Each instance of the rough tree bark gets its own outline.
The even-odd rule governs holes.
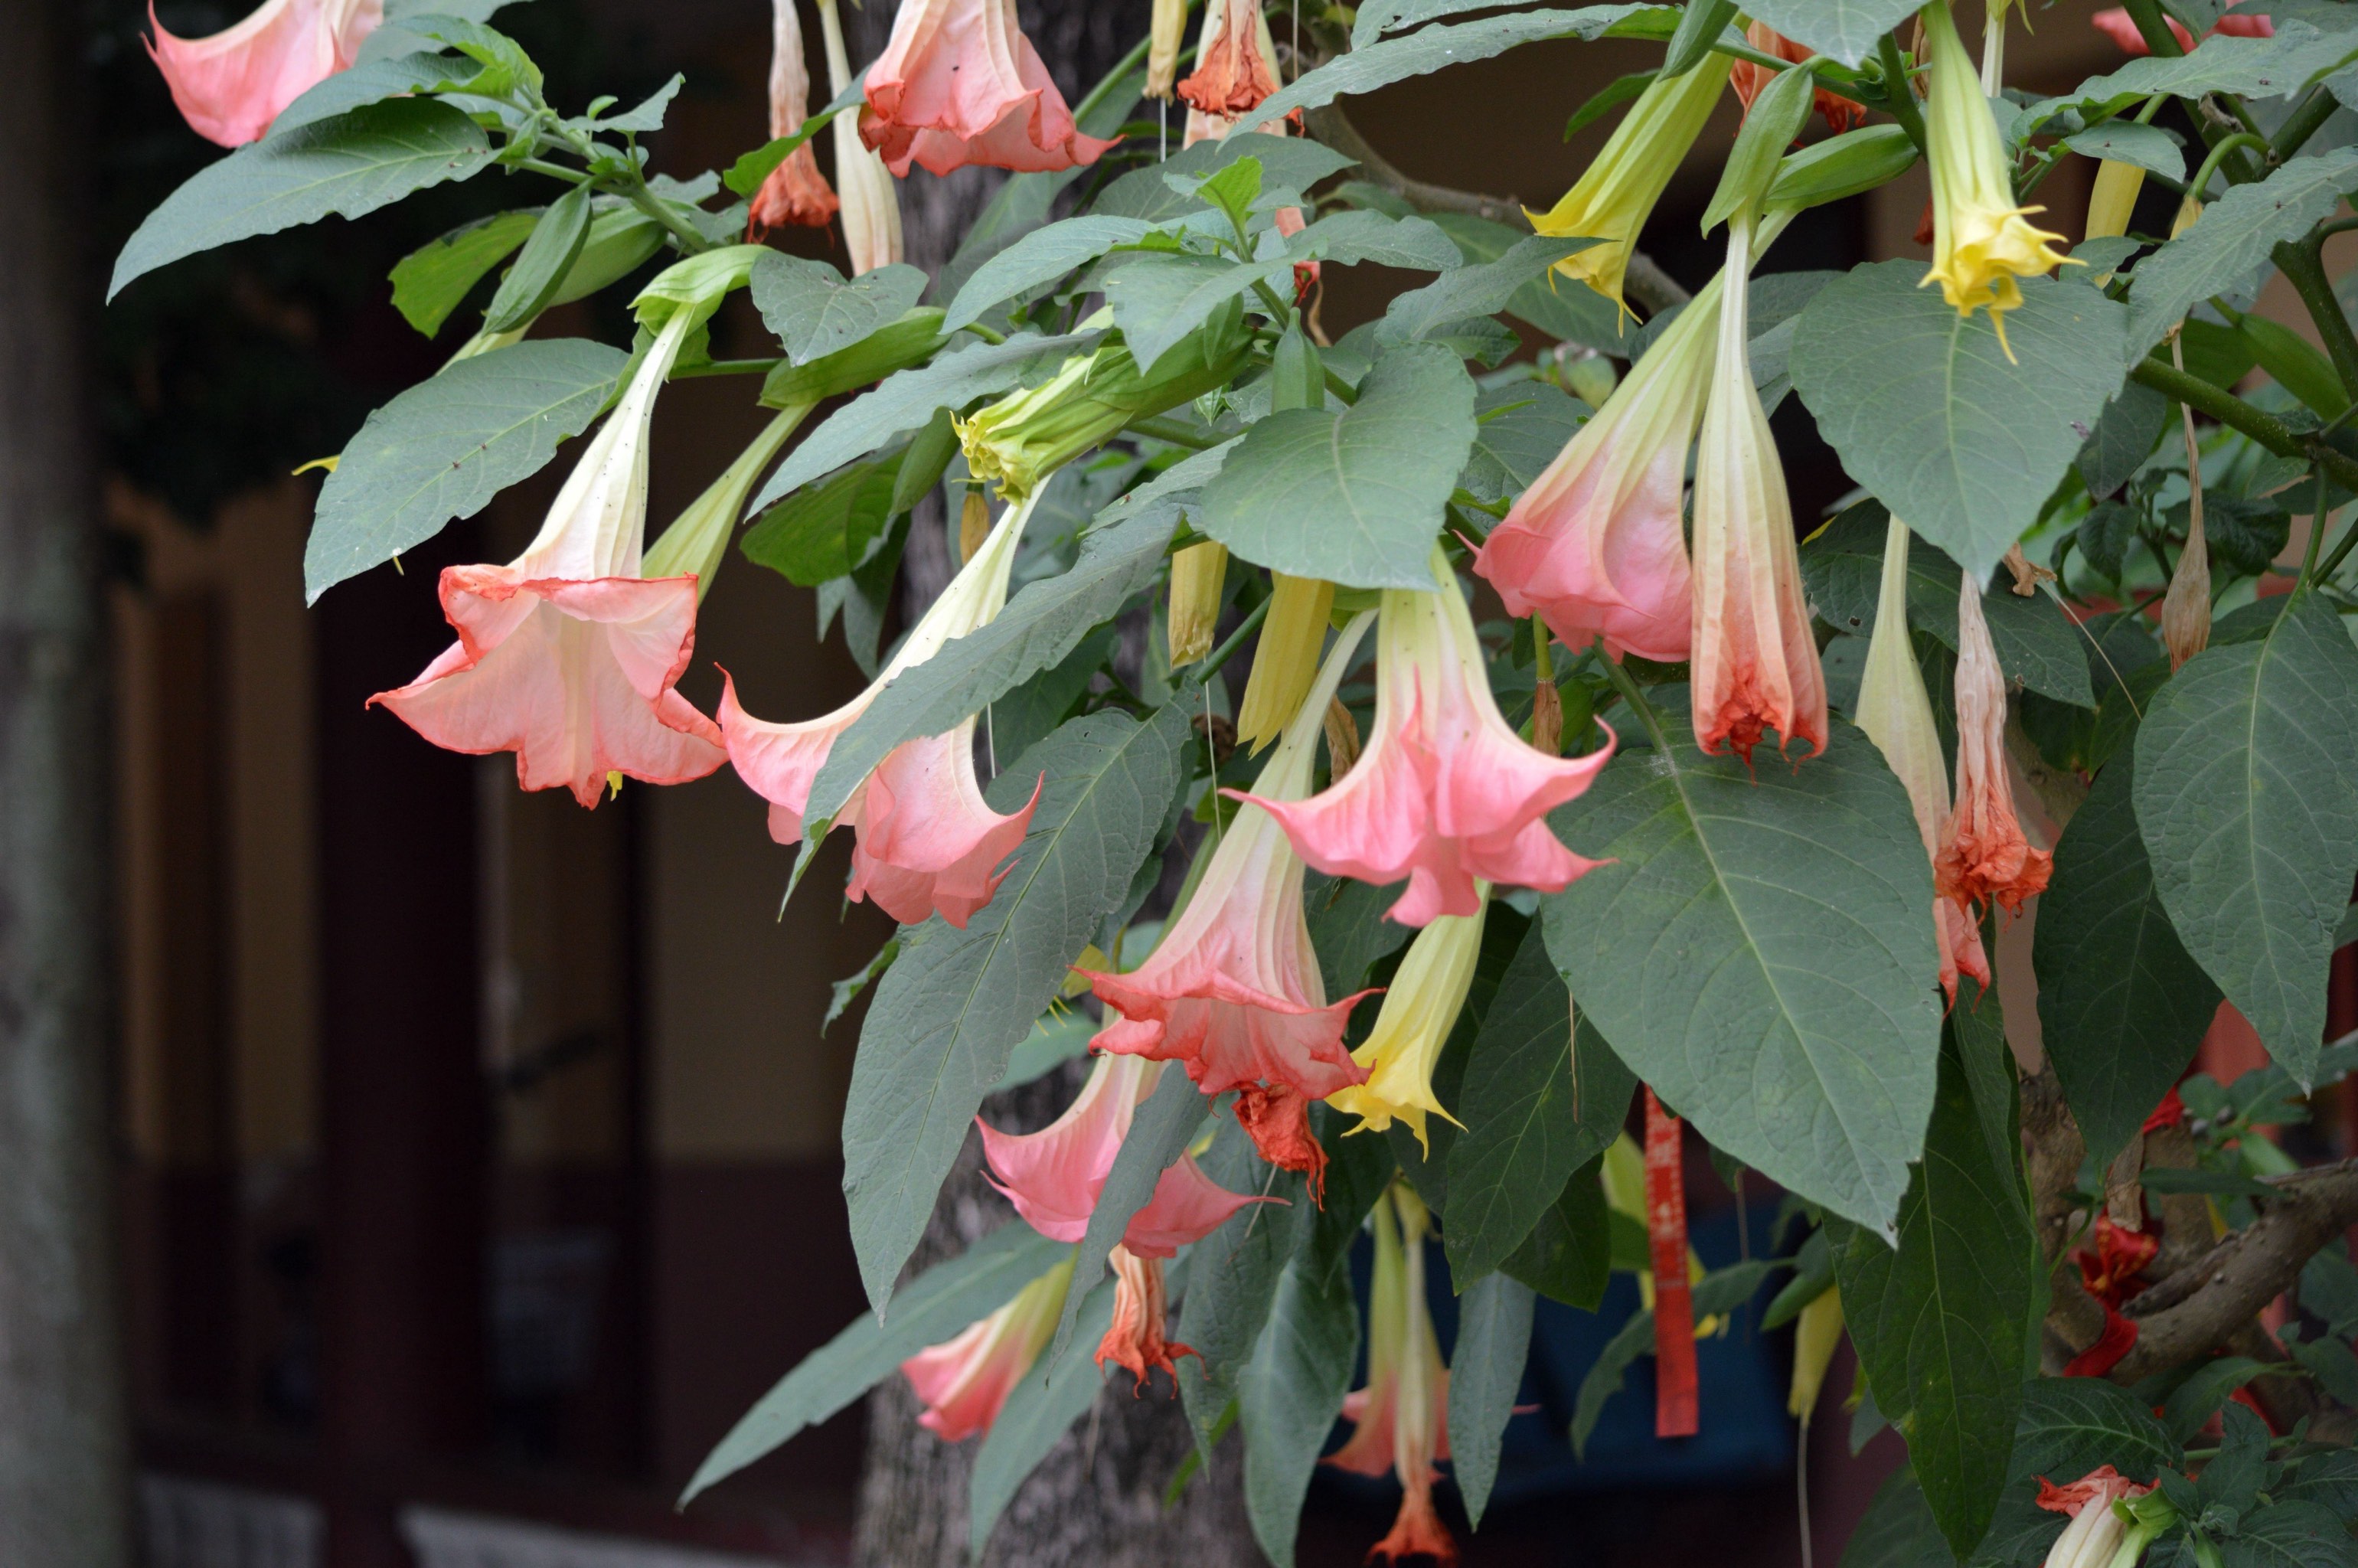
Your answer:
[[[1193,1440],[1167,1382],[1143,1400],[1115,1382],[1018,1492],[998,1527],[985,1563],[1052,1568],[1218,1568],[1262,1562],[1245,1521],[1238,1444],[1228,1441],[1175,1508],[1164,1509],[1163,1496]],[[949,1445],[916,1424],[918,1407],[903,1380],[894,1377],[868,1400],[868,1450],[860,1501],[855,1561],[866,1568],[965,1568],[968,1534],[966,1498],[977,1441]],[[1070,101],[1076,101],[1143,34],[1148,23],[1147,0],[1046,0],[1022,7],[1025,29]],[[937,273],[1001,181],[991,171],[968,169],[944,179],[918,173],[899,184],[908,262]],[[959,1252],[1010,1215],[981,1176],[979,1141],[970,1136],[912,1266],[916,1270]],[[912,620],[947,584],[956,565],[938,494],[917,509],[903,559],[904,605]],[[1069,1071],[993,1100],[984,1109],[995,1125],[1029,1130],[1044,1125],[1073,1098],[1080,1075]],[[855,59],[871,59],[883,48],[895,8],[872,3],[847,13]]]
[[[107,790],[101,556],[84,351],[93,274],[81,252],[72,111],[80,102],[73,8],[59,0],[15,0],[0,9],[0,56],[17,62],[11,91],[0,96],[0,208],[12,221],[0,257],[0,1560],[16,1568],[123,1568],[130,1560],[128,1441],[115,1316],[112,1200],[107,1157]]]

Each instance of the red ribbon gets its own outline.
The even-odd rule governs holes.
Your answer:
[[[1656,1431],[1658,1437],[1693,1436],[1699,1430],[1699,1401],[1692,1294],[1687,1268],[1688,1245],[1684,1202],[1682,1122],[1665,1111],[1650,1087],[1645,1090],[1645,1156],[1648,1217],[1654,1280],[1657,1397]]]

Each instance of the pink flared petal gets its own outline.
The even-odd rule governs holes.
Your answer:
[[[723,669],[724,689],[717,713],[730,762],[746,784],[770,803],[769,826],[773,841],[789,845],[800,842],[808,794],[836,739],[857,719],[871,699],[869,694],[823,717],[795,723],[775,723],[754,719],[740,706],[729,673]]]
[[[204,38],[182,38],[165,30],[150,12],[152,36],[146,43],[185,120],[197,133],[223,146],[235,146],[259,139],[286,107],[311,87],[352,64],[360,44],[382,22],[382,0],[269,0],[231,28]]]
[[[1028,1359],[1011,1353],[1012,1346],[990,1318],[974,1325],[948,1342],[925,1349],[901,1364],[901,1369],[926,1408],[919,1418],[919,1423],[951,1443],[988,1430],[1028,1365]]]
[[[1230,1192],[1211,1180],[1188,1154],[1162,1174],[1152,1199],[1134,1216],[1124,1234],[1123,1245],[1141,1258],[1170,1258],[1179,1247],[1202,1239],[1246,1205],[1267,1200]]]
[[[1011,0],[904,0],[890,44],[865,77],[867,105],[860,117],[860,134],[896,176],[905,177],[913,160],[938,175],[971,164],[1029,171],[1053,171],[1092,163],[1112,144],[1079,134],[1068,107],[1028,39],[1019,31]]]
[[[1005,874],[999,868],[1022,844],[1045,778],[1036,781],[1032,796],[1018,812],[1002,817],[985,803],[973,768],[971,724],[940,736],[905,742],[889,754],[866,782],[848,896],[871,899],[903,924],[917,924],[935,913],[960,928],[989,901]]]

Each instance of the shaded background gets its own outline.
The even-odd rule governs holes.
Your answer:
[[[633,785],[596,811],[514,789],[512,762],[437,752],[363,699],[408,679],[448,643],[431,586],[445,563],[508,558],[538,524],[561,464],[416,554],[303,606],[299,559],[318,478],[287,470],[341,449],[370,407],[431,372],[470,330],[464,309],[429,343],[391,310],[384,272],[408,250],[479,212],[546,198],[492,173],[370,218],[236,245],[138,281],[103,315],[103,387],[115,647],[120,1192],[142,1489],[154,1567],[402,1563],[418,1543],[498,1540],[500,1519],[799,1564],[847,1560],[861,1448],[858,1407],[675,1515],[669,1502],[709,1446],[773,1379],[862,1308],[846,1232],[836,1131],[860,1015],[819,1033],[830,982],[862,967],[890,927],[868,906],[836,907],[845,846],[832,845],[806,894],[778,914],[791,852],[768,844],[762,804],[729,773],[663,791]],[[1742,1322],[1707,1349],[1704,1439],[1656,1445],[1643,1365],[1577,1466],[1555,1438],[1585,1361],[1628,1306],[1626,1279],[1601,1319],[1553,1312],[1488,1528],[1465,1541],[1468,1564],[1799,1562],[1783,1345]],[[770,18],[759,0],[535,0],[500,17],[545,66],[554,103],[642,94],[685,70],[654,168],[687,178],[763,141]],[[1565,116],[1614,77],[1657,62],[1652,46],[1541,44],[1349,103],[1359,129],[1411,175],[1545,204],[1575,178],[1611,122],[1563,141]],[[685,694],[708,712],[725,664],[757,713],[822,712],[863,684],[839,641],[816,642],[813,596],[740,559],[707,605]],[[185,130],[138,39],[142,6],[107,0],[84,13],[100,119],[94,223],[109,254],[146,210],[217,151]],[[763,423],[749,382],[709,378],[670,388],[655,418],[650,531],[681,508]],[[1770,254],[1765,272],[1910,254],[1927,189],[1922,174],[1809,217]],[[1898,1449],[1891,1437],[1848,1455],[1845,1355],[1811,1444],[1817,1553],[1829,1563]],[[1729,100],[1671,187],[1646,244],[1689,287],[1719,264],[1695,226],[1736,119]],[[2060,90],[2114,58],[2074,0],[2042,10],[2009,51],[2018,85]],[[1352,1563],[1389,1523],[1395,1493],[1327,1478],[1312,1495],[1303,1561]],[[1776,420],[1804,529],[1848,486],[1795,401]],[[1323,320],[1337,337],[1415,278],[1330,266]],[[1691,1162],[1698,1245],[1714,1265],[1736,1252],[1736,1207],[1701,1158]],[[627,341],[621,291],[553,314],[541,331]],[[2042,188],[2058,229],[2078,232],[2091,168],[2073,159]],[[168,4],[160,16],[184,35],[226,26],[245,7]],[[716,353],[761,352],[741,301],[716,325]],[[1747,1208],[1758,1249],[1776,1197],[1755,1191]]]

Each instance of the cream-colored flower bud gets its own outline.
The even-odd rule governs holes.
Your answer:
[[[1228,558],[1228,547],[1215,541],[1184,547],[1172,559],[1167,623],[1169,661],[1174,670],[1205,657],[1212,648]]]
[[[846,244],[854,276],[903,260],[903,225],[893,182],[881,157],[865,145],[859,133],[859,114],[839,114],[830,125],[836,162],[836,181]],[[852,75],[836,0],[817,0],[833,95],[839,95],[850,82]]]
[[[1238,741],[1257,752],[1277,739],[1296,712],[1315,676],[1334,600],[1335,585],[1327,580],[1274,573],[1271,608],[1260,633],[1253,665],[1238,716]]]

